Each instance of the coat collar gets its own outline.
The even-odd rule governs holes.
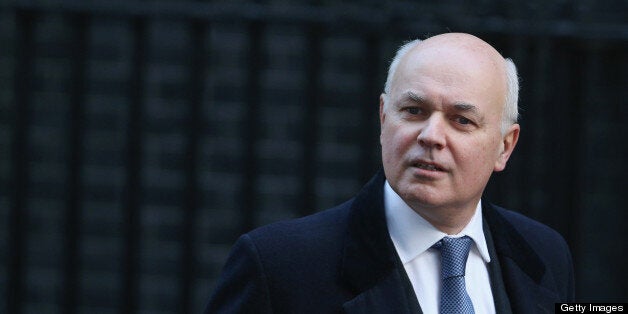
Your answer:
[[[351,210],[344,248],[342,266],[342,277],[357,296],[344,304],[344,309],[348,313],[422,313],[410,282],[400,261],[388,232],[384,210],[383,193],[384,174],[381,170],[364,187],[358,194],[351,205]]]
[[[351,205],[349,220],[344,248],[344,256],[342,265],[343,276],[355,291],[364,291],[381,281],[385,277],[395,268],[397,255],[389,235],[385,216],[383,200],[383,188],[384,178],[383,171],[381,171],[368,182],[358,194]]]
[[[541,259],[530,245],[520,233],[515,228],[490,202],[483,200],[483,213],[493,238],[497,254],[500,259],[509,259],[516,263],[516,265],[536,283],[540,284],[546,271],[545,266]]]

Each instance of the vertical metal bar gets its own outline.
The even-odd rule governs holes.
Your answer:
[[[360,146],[361,151],[359,180],[362,184],[366,183],[370,178],[377,167],[377,163],[374,157],[376,153],[378,140],[378,125],[377,121],[378,111],[379,97],[383,89],[383,84],[380,80],[380,70],[379,66],[380,54],[380,38],[379,34],[369,33],[365,40],[365,63],[363,68],[365,69],[364,78],[364,99],[359,105],[361,106],[362,118],[364,125],[364,132],[360,132],[361,135]]]
[[[566,73],[570,79],[567,83],[565,94],[567,99],[563,103],[567,108],[561,109],[561,114],[567,114],[569,126],[562,129],[569,144],[565,147],[565,156],[569,156],[565,161],[565,177],[561,178],[561,183],[568,183],[564,193],[565,205],[556,208],[562,208],[563,212],[555,215],[557,221],[561,222],[565,237],[570,246],[573,260],[580,261],[582,252],[580,247],[582,230],[583,203],[585,200],[583,195],[585,184],[585,175],[583,170],[586,166],[586,142],[582,137],[586,137],[588,124],[585,106],[591,98],[589,94],[594,82],[592,78],[595,74],[592,67],[594,58],[581,49],[573,49],[578,46],[574,40],[569,42],[569,46],[563,47],[563,52],[566,56],[570,73]],[[580,285],[577,289],[583,288]]]
[[[307,36],[307,45],[306,49],[307,53],[305,101],[305,111],[303,125],[303,173],[301,177],[301,203],[298,209],[298,215],[303,216],[314,212],[317,207],[316,187],[315,183],[316,179],[317,153],[319,123],[318,119],[319,111],[319,104],[321,100],[320,93],[320,86],[322,55],[322,28],[318,25],[313,25],[308,29]]]
[[[260,128],[260,117],[261,77],[262,37],[264,26],[260,21],[250,22],[248,27],[249,45],[248,70],[246,88],[246,97],[247,110],[246,119],[243,126],[243,137],[245,140],[245,148],[243,178],[244,178],[243,189],[244,196],[241,211],[242,218],[241,225],[241,233],[247,232],[255,226],[257,202],[258,199],[256,186],[258,181],[259,172],[257,152],[257,147]]]
[[[564,115],[568,118],[564,121],[569,125],[554,125],[559,129],[549,134],[558,134],[560,138],[565,139],[564,145],[553,145],[560,150],[551,156],[557,159],[548,164],[561,166],[560,184],[555,184],[553,195],[560,196],[553,198],[552,208],[562,208],[564,213],[553,215],[552,220],[564,233],[570,244],[576,239],[577,231],[574,227],[578,226],[577,220],[581,214],[580,206],[581,202],[576,200],[582,195],[578,189],[578,180],[581,176],[580,172],[583,167],[580,138],[586,133],[583,131],[587,124],[583,109],[584,103],[583,92],[585,87],[582,78],[586,77],[585,68],[582,64],[587,57],[582,50],[577,48],[576,40],[565,40],[560,47],[560,59],[564,60],[563,73],[559,73],[565,80],[557,94],[559,99],[554,99],[555,109],[554,116]],[[571,217],[571,221],[564,219],[564,217]]]
[[[7,270],[8,275],[7,284],[8,291],[6,300],[8,313],[21,314],[25,275],[24,262],[24,250],[27,240],[25,230],[27,223],[27,200],[29,184],[29,171],[28,167],[29,151],[28,128],[30,123],[31,99],[30,91],[32,87],[34,56],[34,24],[36,20],[36,13],[27,11],[17,11],[17,21],[15,75],[15,116],[13,129],[14,131],[12,147],[12,179],[14,190],[12,197],[12,206],[9,213],[8,265]]]
[[[126,156],[127,169],[126,180],[126,196],[124,230],[124,240],[125,245],[122,268],[123,272],[123,287],[121,296],[122,304],[122,313],[133,313],[137,311],[139,266],[140,209],[142,196],[141,179],[141,157],[143,148],[142,135],[146,60],[146,35],[147,21],[143,18],[136,18],[132,23],[134,43],[132,61],[132,71],[130,81],[130,101]]]
[[[617,131],[614,135],[614,140],[625,140],[626,132],[624,118],[628,112],[625,98],[628,94],[624,87],[628,85],[628,76],[625,70],[628,63],[628,40],[608,48],[608,52],[604,51],[596,51],[595,56],[588,66],[589,76],[593,71],[596,80],[587,81],[587,96],[590,101],[586,102],[586,106],[583,111],[592,110],[597,99],[599,82],[607,77],[612,78],[610,83],[615,86],[613,94],[614,100],[608,115],[615,117],[611,119],[614,125],[608,129]],[[612,180],[614,187],[611,191],[615,204],[624,204],[626,199],[625,189],[621,183],[628,170],[624,161],[615,168],[622,177],[617,176]],[[620,239],[628,239],[628,228],[622,227],[628,219],[628,213],[618,207],[616,224],[618,231],[609,231],[613,236]],[[612,292],[617,300],[628,295],[628,281],[620,276],[615,276],[615,284]],[[626,273],[624,268],[628,263],[628,253],[625,244],[621,250],[615,252],[616,256],[614,270]],[[625,160],[628,156],[628,148],[624,145],[619,145],[616,155]],[[587,191],[588,187],[587,177],[582,174],[580,183],[581,191]],[[586,225],[583,215],[581,215],[579,236],[583,237],[583,231]],[[576,250],[583,254],[584,250],[583,242],[579,241]],[[612,70],[605,70],[609,63],[613,66]],[[584,162],[588,162],[591,158],[582,157]],[[624,67],[615,66],[620,64]],[[597,80],[596,85],[592,84]],[[583,214],[585,210],[583,205]]]
[[[581,93],[584,87],[582,82],[583,72],[583,67],[574,65],[580,65],[585,56],[574,41],[567,39],[554,39],[553,50],[542,62],[553,60],[553,72],[546,78],[539,81],[539,85],[550,86],[549,80],[562,82],[555,85],[551,91],[545,89],[548,93],[538,107],[543,109],[543,113],[539,112],[535,117],[540,120],[549,117],[561,117],[548,125],[549,130],[544,131],[543,140],[547,153],[537,165],[541,165],[541,181],[534,183],[539,185],[546,184],[544,193],[549,200],[545,207],[551,208],[553,213],[545,213],[542,220],[559,231],[567,240],[571,244],[577,241],[579,220],[581,213],[581,202],[575,200],[581,196],[578,187],[578,181],[581,176],[582,167],[579,140],[583,133],[583,128],[586,124],[585,117],[582,112],[584,103]],[[545,134],[552,134],[561,141],[548,141]],[[573,252],[574,260],[578,261],[577,250]],[[543,128],[543,122],[534,124]]]
[[[196,258],[194,244],[196,227],[197,209],[199,202],[198,175],[198,160],[199,142],[201,135],[201,109],[204,87],[206,82],[207,50],[205,46],[206,42],[207,27],[206,23],[196,19],[191,26],[191,61],[189,67],[190,72],[188,85],[190,89],[188,102],[189,108],[187,119],[187,139],[185,171],[185,191],[183,231],[183,249],[181,279],[181,313],[192,313],[193,289],[193,281],[196,268]]]
[[[554,49],[549,38],[545,37],[537,37],[534,42],[535,52],[531,62],[532,62],[534,76],[526,79],[521,83],[526,87],[520,89],[523,91],[527,90],[530,98],[529,104],[523,112],[524,118],[529,117],[535,119],[528,121],[527,131],[524,131],[532,146],[530,148],[531,152],[547,151],[544,145],[547,141],[547,134],[552,134],[547,129],[553,122],[547,121],[548,114],[540,111],[546,108],[550,92],[548,90],[550,73],[548,73],[549,65]],[[550,181],[553,175],[550,171],[546,171],[539,166],[547,164],[548,160],[545,160],[545,155],[537,153],[531,153],[523,160],[523,168],[527,170],[524,180],[524,187],[525,195],[531,195],[532,197],[524,197],[522,209],[527,209],[526,214],[539,218],[543,215],[546,210],[545,205],[539,206],[539,201],[534,199],[537,190],[542,190],[546,189],[545,184]]]
[[[64,279],[62,295],[62,307],[64,313],[76,313],[79,288],[78,276],[79,268],[79,259],[78,248],[80,231],[82,192],[81,167],[83,163],[82,143],[83,145],[85,89],[87,54],[88,19],[87,15],[78,15],[73,17],[72,24],[75,36],[71,54],[73,62],[72,71],[70,121],[69,132],[69,156],[67,165],[69,170],[65,218],[65,241],[63,249],[63,269]]]

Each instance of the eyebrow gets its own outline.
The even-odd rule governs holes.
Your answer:
[[[413,101],[418,103],[422,103],[426,102],[425,98],[418,95],[413,92],[410,91],[405,93],[405,98],[407,98]]]
[[[465,112],[469,112],[478,115],[479,113],[479,111],[475,105],[464,103],[457,103],[452,106],[458,111]]]
[[[456,111],[463,112],[469,112],[473,114],[479,115],[479,112],[478,107],[472,104],[466,103],[459,102],[461,103],[456,103],[452,106]],[[405,93],[405,97],[403,98],[409,99],[414,102],[421,103],[430,103],[425,98],[413,92],[409,91]]]

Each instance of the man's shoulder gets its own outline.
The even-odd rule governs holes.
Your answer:
[[[562,237],[557,231],[550,227],[540,222],[522,214],[521,213],[492,204],[490,204],[497,214],[498,214],[511,224],[513,226],[521,233],[525,235],[536,237],[544,238],[548,236],[555,237],[560,237],[562,240]]]
[[[507,222],[508,225],[515,229],[518,234],[540,254],[548,254],[553,255],[557,253],[568,253],[569,251],[567,244],[563,236],[553,228],[522,214],[496,205],[490,204],[494,211],[492,215],[499,217]],[[499,229],[502,230],[509,230],[503,226],[498,227],[491,225],[491,230]],[[492,222],[499,224],[504,224],[493,217]]]
[[[281,244],[286,245],[291,243],[302,247],[309,244],[315,244],[315,242],[336,240],[344,235],[351,206],[353,199],[339,205],[307,216],[275,222],[258,228],[251,231],[246,234],[255,244],[260,246]]]
[[[338,206],[305,217],[276,222],[260,227],[241,236],[233,247],[217,288],[211,299],[206,312],[259,312],[270,313],[272,309],[277,312],[314,312],[310,306],[323,312],[329,312],[344,300],[342,288],[338,286],[344,241],[344,236],[351,206],[351,200]],[[314,292],[326,301],[312,306],[311,299]]]
[[[570,250],[566,241],[557,231],[548,226],[514,211],[491,205],[486,216],[498,255],[506,257],[502,262],[508,262],[513,261],[526,273],[544,286],[558,293],[561,300],[573,300],[573,265]]]

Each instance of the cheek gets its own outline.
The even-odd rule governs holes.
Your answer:
[[[483,178],[491,175],[493,171],[495,163],[497,159],[498,155],[497,151],[498,149],[498,143],[491,141],[486,140],[484,141],[480,141],[476,144],[475,148],[468,150],[472,153],[467,156],[469,162],[473,168],[471,169],[478,178]]]
[[[414,141],[412,135],[407,133],[397,132],[393,138],[394,145],[394,153],[397,157],[401,159],[402,157],[406,155],[413,145]]]
[[[386,147],[389,153],[399,153],[404,151],[408,145],[410,141],[411,135],[409,131],[403,128],[396,125],[389,125],[382,128],[381,138],[380,136],[382,147]]]
[[[458,147],[458,149],[454,156],[458,156],[458,161],[456,162],[460,165],[464,165],[464,168],[469,172],[479,176],[488,171],[485,169],[493,169],[494,163],[496,159],[496,152],[495,144],[487,140],[481,140],[471,141],[467,140],[459,142],[463,145]]]
[[[382,149],[382,161],[389,167],[397,168],[402,166],[408,151],[411,149],[415,137],[410,129],[399,126],[400,125],[389,124],[383,128],[380,136],[380,140]]]

